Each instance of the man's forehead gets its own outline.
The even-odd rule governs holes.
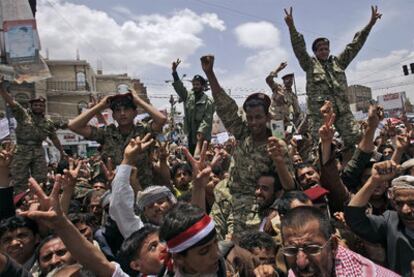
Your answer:
[[[315,172],[315,169],[313,167],[309,166],[308,166],[306,167],[305,167],[298,169],[298,174],[301,175],[302,175],[309,172]]]
[[[5,232],[1,237],[1,238],[5,236],[6,235],[18,234],[23,233],[29,233],[27,232],[33,233],[29,228],[25,227],[17,227],[19,228],[12,229]]]
[[[318,221],[316,220],[311,220],[303,224],[296,226],[285,226],[282,230],[283,237],[285,241],[306,240],[312,240],[312,238],[321,237],[323,237],[323,234],[321,234],[320,229],[320,225]]]
[[[66,248],[64,244],[63,243],[60,238],[56,238],[49,241],[45,244],[43,246],[40,251],[41,252],[55,250],[65,249]]]

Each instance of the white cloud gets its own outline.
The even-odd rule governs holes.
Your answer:
[[[268,22],[263,21],[259,22],[251,22],[240,25],[235,29],[235,33],[237,37],[239,45],[249,48],[256,49],[266,49],[273,48],[280,43],[280,33],[278,29],[273,25]]]
[[[403,76],[402,65],[407,65],[414,61],[414,52],[407,50],[397,50],[389,53],[388,55],[367,60],[357,62],[355,66],[347,71],[349,82],[349,84],[360,84],[373,88],[373,97],[376,98],[376,96],[392,92],[406,91],[407,95],[412,99],[414,99],[414,88],[413,75]]]
[[[237,26],[234,31],[238,44],[244,47],[251,49],[253,53],[245,59],[244,66],[240,72],[227,76],[222,82],[224,86],[232,90],[232,95],[242,95],[246,96],[254,92],[261,91],[266,91],[270,94],[270,90],[265,83],[265,78],[269,72],[273,70],[282,62],[287,61],[288,55],[287,51],[280,45],[280,32],[277,27],[268,22],[260,21],[262,22],[250,22]],[[245,98],[238,98],[239,103],[243,102]],[[284,70],[289,73],[290,67]]]
[[[113,72],[121,72],[127,67],[133,75],[141,74],[153,66],[170,67],[171,61],[178,57],[184,59],[190,56],[204,44],[200,34],[208,27],[223,32],[226,28],[225,23],[215,14],[207,13],[199,15],[188,9],[177,11],[168,16],[156,14],[133,16],[131,11],[121,6],[114,6],[114,11],[125,16],[130,19],[122,23],[117,22],[105,12],[95,10],[83,5],[78,5],[60,0],[40,0],[38,10],[37,21],[43,49],[49,48],[50,58],[55,59],[70,59],[75,57],[76,48],[80,50],[81,58],[89,61],[93,66],[97,59],[103,60],[104,69]]]

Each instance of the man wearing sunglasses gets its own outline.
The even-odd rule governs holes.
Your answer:
[[[291,210],[283,217],[282,224],[282,233],[283,245],[282,252],[290,269],[288,275],[289,277],[298,276],[318,276],[322,277],[335,276],[346,276],[350,277],[355,276],[400,276],[392,272],[375,264],[371,261],[339,245],[337,237],[334,234],[334,229],[329,220],[318,208],[306,206],[301,206]]]

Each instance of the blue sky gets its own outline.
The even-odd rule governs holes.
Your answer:
[[[116,0],[39,0],[37,17],[43,49],[49,48],[50,59],[73,59],[78,48],[82,59],[86,59],[96,68],[97,60],[101,60],[105,74],[128,72],[131,76],[139,78],[148,86],[149,95],[165,97],[151,99],[158,106],[168,105],[168,95],[173,93],[171,86],[164,81],[170,79],[171,61],[177,58],[184,60],[178,71],[190,77],[201,72],[199,57],[209,52],[216,56],[216,73],[223,86],[242,101],[244,96],[256,91],[268,91],[264,79],[267,73],[274,69],[281,61],[288,61],[288,67],[284,73],[292,72],[296,73],[298,90],[303,93],[305,83],[304,76],[292,51],[288,31],[284,21],[283,8],[292,6],[297,29],[304,34],[310,52],[310,46],[315,37],[326,36],[331,40],[331,54],[338,54],[360,29],[368,23],[370,16],[370,5],[377,5],[383,16],[374,27],[363,49],[351,64],[347,71],[349,84],[360,84],[372,87],[374,96],[388,92],[405,91],[414,101],[414,75],[402,76],[401,65],[414,62],[414,40],[412,14],[414,10],[414,1],[403,0],[379,1],[300,0],[296,1],[268,0],[143,0],[136,1]]]

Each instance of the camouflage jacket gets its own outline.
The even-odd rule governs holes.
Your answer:
[[[12,107],[12,111],[15,118],[17,122],[16,132],[17,144],[30,145],[35,145],[40,146],[42,142],[48,137],[51,138],[56,136],[56,128],[55,123],[51,120],[47,119],[43,116],[39,116],[34,114],[28,109],[23,108],[18,102],[16,105]]]
[[[173,87],[180,98],[180,102],[183,101],[184,103],[184,110],[185,114],[184,123],[184,130],[187,135],[189,139],[189,144],[196,144],[196,135],[198,132],[203,134],[206,140],[210,141],[211,137],[212,125],[214,110],[214,105],[213,100],[204,93],[200,98],[196,100],[195,93],[192,91],[188,92],[181,80],[173,82]]]
[[[349,107],[348,100],[345,92],[348,86],[346,77],[345,70],[358,53],[364,44],[371,29],[366,27],[356,34],[352,42],[346,46],[345,50],[337,56],[330,56],[326,62],[320,62],[316,57],[312,57],[307,53],[306,46],[303,36],[293,27],[290,32],[292,47],[301,67],[306,73],[306,90],[308,98],[313,100],[308,102],[310,113],[315,113],[315,116],[319,116],[319,111],[315,109],[320,108],[325,100],[330,100],[334,102],[339,102],[347,104],[338,106]],[[311,103],[316,101],[319,105],[309,105]]]
[[[277,120],[283,120],[286,126],[291,120],[295,121],[299,116],[301,111],[299,105],[297,96],[292,92],[287,90],[282,86],[280,84],[274,83],[272,87],[271,105],[269,109],[272,119]],[[279,92],[284,95],[281,100],[277,100]],[[292,118],[291,117],[292,114]]]
[[[128,135],[122,135],[117,127],[113,124],[100,128],[92,127],[91,135],[86,139],[96,141],[101,144],[102,148],[101,155],[103,159],[111,158],[115,167],[122,162],[124,149],[132,138],[139,136],[142,138],[146,133],[153,133],[150,123],[146,123],[138,122],[133,129]],[[151,154],[154,147],[150,147],[137,157],[137,166],[140,185],[144,188],[152,184],[153,176]]]
[[[214,189],[214,196],[215,200],[211,210],[210,215],[215,221],[215,226],[217,233],[217,238],[220,240],[225,240],[227,234],[233,234],[233,224],[232,201],[230,191],[228,185],[228,179],[224,179],[218,183]]]
[[[216,109],[219,116],[227,130],[236,137],[237,143],[233,157],[235,162],[230,168],[229,190],[232,198],[235,225],[234,229],[236,233],[240,226],[246,225],[256,229],[260,224],[260,218],[258,215],[258,207],[255,198],[255,189],[258,178],[264,173],[275,172],[276,170],[274,163],[268,155],[265,143],[258,145],[254,143],[246,121],[238,114],[238,107],[235,101],[223,91],[219,95],[215,96]],[[292,163],[286,151],[285,160],[289,168],[293,172]],[[278,177],[275,181],[281,183]],[[269,136],[272,136],[269,129]]]

